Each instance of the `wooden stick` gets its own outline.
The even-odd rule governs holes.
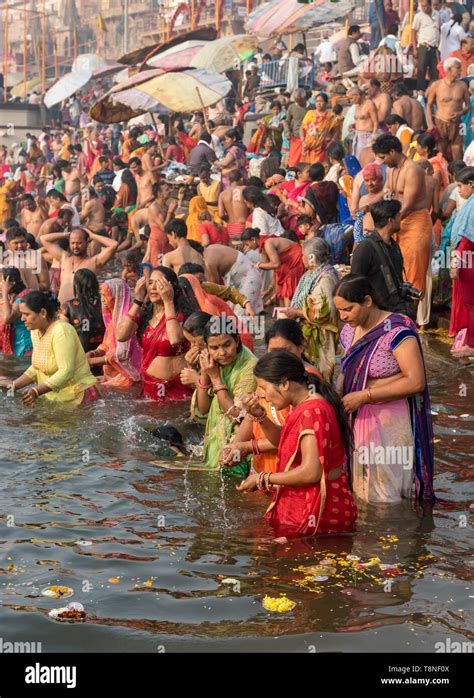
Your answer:
[[[199,87],[195,87],[202,107],[202,111],[207,131],[210,132],[207,117],[205,112],[205,108],[203,100],[199,90]]]

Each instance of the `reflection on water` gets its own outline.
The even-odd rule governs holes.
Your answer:
[[[270,529],[261,517],[268,502],[265,494],[239,495],[231,478],[185,469],[176,471],[159,468],[154,462],[152,428],[160,420],[169,420],[182,430],[194,456],[199,456],[200,427],[189,424],[183,406],[157,406],[120,397],[72,412],[46,405],[26,410],[14,399],[1,395],[0,484],[1,520],[0,609],[3,641],[41,641],[43,651],[291,650],[296,651],[432,651],[439,640],[472,640],[472,539],[469,518],[474,403],[469,369],[452,364],[446,345],[433,338],[426,344],[436,438],[436,488],[439,499],[435,509],[415,510],[409,503],[387,506],[361,506],[356,535],[345,537],[325,537],[281,546],[273,543]],[[58,623],[48,618],[49,609],[63,605],[40,595],[41,589],[53,583],[72,587],[89,615],[83,624]],[[263,596],[286,596],[297,604],[293,611],[283,614],[270,613],[262,607]],[[18,376],[18,364],[9,357],[1,358],[0,374]]]

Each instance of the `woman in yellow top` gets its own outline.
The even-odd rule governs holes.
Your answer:
[[[70,324],[57,319],[58,303],[55,297],[45,292],[33,291],[22,299],[20,306],[21,318],[31,333],[33,349],[31,366],[17,380],[1,380],[0,386],[14,391],[37,383],[22,394],[22,403],[27,406],[34,405],[40,396],[44,396],[47,400],[76,406],[88,403],[98,398],[97,379],[92,374],[83,349],[76,331]]]

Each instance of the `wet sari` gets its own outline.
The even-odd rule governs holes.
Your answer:
[[[312,397],[294,408],[286,419],[281,433],[278,454],[277,472],[286,472],[301,465],[302,460],[301,447],[301,440],[303,436],[310,434],[316,439],[318,456],[323,471],[319,482],[306,485],[277,487],[272,501],[265,515],[279,536],[292,537],[304,537],[319,534],[339,534],[353,532],[357,516],[357,508],[343,468],[346,456],[335,412],[332,406],[321,397]]]
[[[348,465],[348,471],[351,482],[357,479],[365,499],[372,501],[400,501],[400,494],[407,496],[411,487],[405,476],[412,474],[400,462],[384,464],[379,456],[384,453],[384,458],[390,456],[388,449],[394,446],[407,448],[412,457],[417,501],[435,499],[433,487],[434,454],[432,421],[428,389],[426,384],[423,392],[408,398],[376,404],[365,404],[351,415],[356,447],[352,458]],[[387,356],[408,337],[415,337],[423,357],[420,340],[414,323],[406,316],[397,313],[393,313],[350,346],[351,337],[344,341],[346,326],[342,330],[341,339],[345,352],[342,363],[342,371],[344,375],[343,394],[364,390],[369,378],[382,378],[397,374],[400,370],[393,357],[387,360]],[[373,445],[373,449],[361,459],[359,447]],[[354,331],[352,327],[348,334],[353,336]],[[372,488],[370,477],[375,482]],[[376,450],[381,445],[382,451]]]
[[[238,425],[230,420],[224,413],[219,404],[218,397],[214,395],[207,415],[201,414],[197,407],[196,392],[191,403],[191,416],[198,421],[206,421],[206,427],[204,441],[204,467],[210,470],[218,470],[220,456],[225,445],[229,443]],[[227,387],[229,398],[240,399],[243,395],[253,392],[256,386],[256,381],[253,371],[257,361],[253,353],[244,346],[242,346],[233,364],[220,367],[220,382]],[[246,478],[249,472],[251,456],[248,456],[243,462],[233,467],[223,470],[224,475],[231,474]]]
[[[17,318],[14,323],[7,324],[0,320],[0,353],[17,356],[18,357],[27,356],[31,354],[33,347],[30,334],[21,318]],[[28,295],[32,289],[25,289],[15,296],[13,303],[19,304],[24,296]]]
[[[126,342],[118,342],[116,333],[117,327],[120,322],[128,313],[131,303],[130,287],[123,279],[114,278],[106,281],[101,285],[101,292],[106,299],[108,308],[103,310],[103,316],[105,324],[105,334],[102,342],[98,349],[104,351],[108,362],[103,368],[103,376],[99,380],[105,387],[120,390],[128,390],[133,384],[141,384],[142,380],[141,371],[141,350],[135,334]]]

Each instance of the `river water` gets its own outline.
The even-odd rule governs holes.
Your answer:
[[[261,517],[269,501],[264,494],[242,495],[235,491],[232,479],[196,471],[165,470],[154,463],[148,426],[169,419],[186,434],[188,443],[198,444],[200,435],[189,423],[184,406],[159,405],[118,397],[73,412],[47,405],[24,409],[18,399],[0,395],[2,418],[0,425],[0,624],[2,641],[40,642],[42,651],[126,652],[217,651],[276,651],[435,652],[449,642],[473,641],[473,571],[471,514],[474,419],[474,385],[468,368],[458,366],[450,357],[448,344],[439,336],[423,336],[436,437],[436,489],[439,500],[433,510],[417,511],[410,502],[391,506],[361,505],[355,536],[327,537],[283,545],[273,544],[271,530]],[[43,597],[40,591],[52,583],[69,586],[88,612],[84,623],[61,623],[48,617],[49,610],[67,604]],[[292,610],[282,614],[264,610],[262,598],[283,596],[296,603]],[[16,377],[22,368],[16,359],[1,357],[0,374]],[[380,568],[379,562],[395,567],[397,576]]]

